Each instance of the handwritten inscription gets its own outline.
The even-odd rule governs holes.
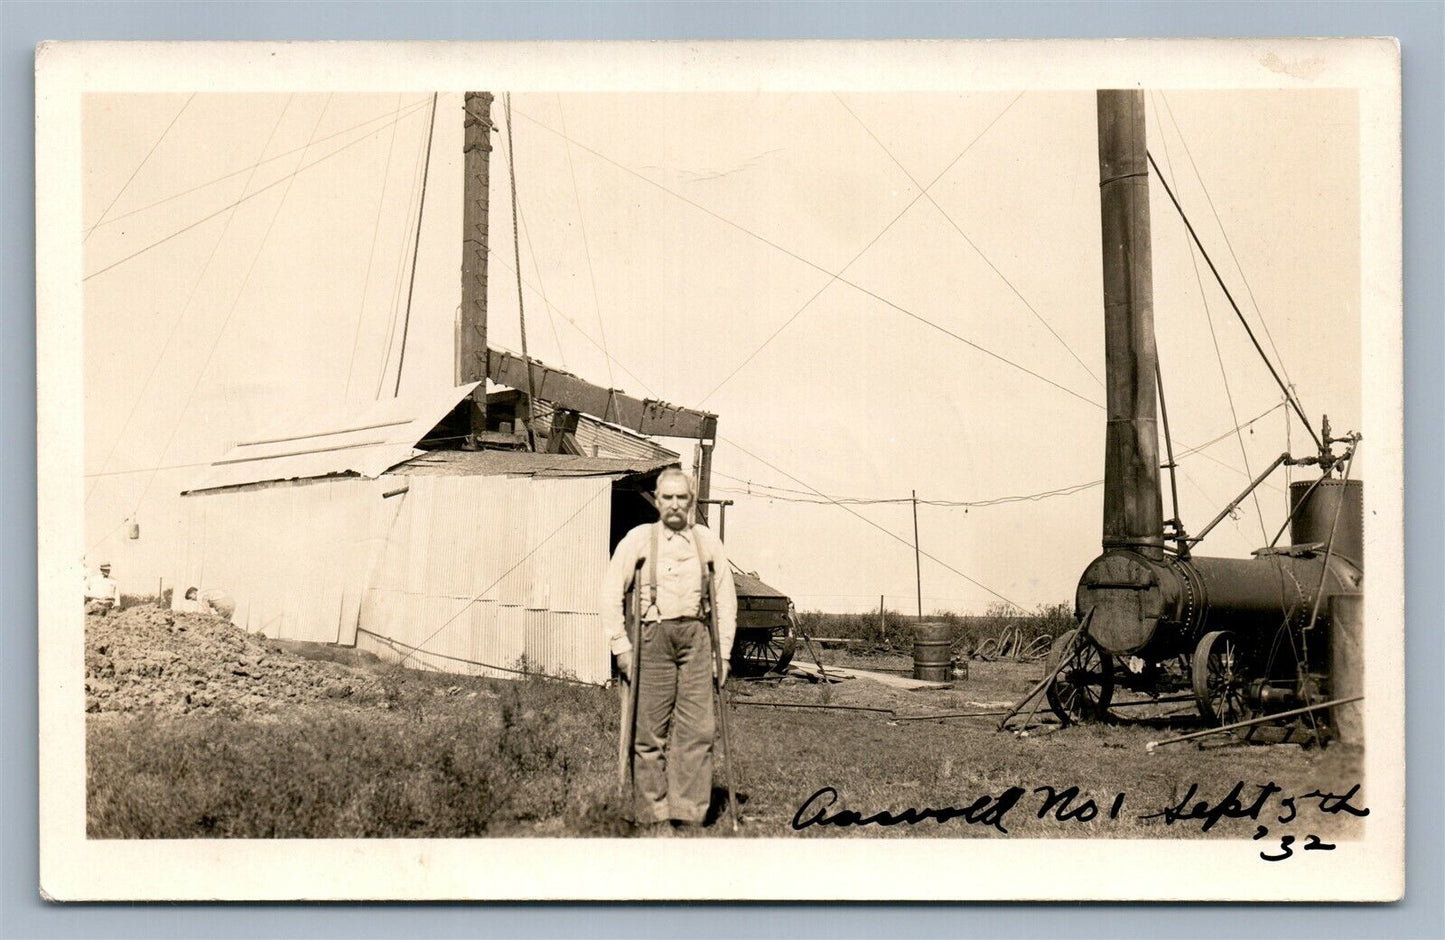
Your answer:
[[[1254,792],[1248,792],[1245,782],[1239,782],[1220,800],[1197,799],[1198,785],[1191,785],[1183,797],[1173,806],[1166,806],[1161,811],[1142,815],[1141,819],[1162,818],[1168,827],[1178,823],[1198,822],[1202,832],[1208,832],[1223,819],[1249,819],[1257,824],[1252,839],[1256,841],[1266,838],[1270,832],[1269,824],[1260,821],[1270,804],[1271,798],[1283,792],[1282,788],[1272,782],[1252,785]],[[1355,805],[1352,801],[1358,799],[1360,785],[1356,784],[1343,794],[1327,793],[1317,789],[1302,795],[1281,797],[1277,805],[1283,812],[1273,817],[1273,824],[1287,825],[1299,823],[1302,807],[1313,809],[1322,816],[1349,815],[1362,818],[1371,812],[1367,807]],[[1259,852],[1259,858],[1275,863],[1293,857],[1297,835],[1283,833],[1277,850]],[[1300,851],[1333,851],[1338,846],[1323,841],[1317,834],[1308,833]]]
[[[996,794],[986,794],[952,805],[866,812],[842,806],[839,791],[831,785],[819,788],[800,804],[790,823],[794,832],[816,827],[887,827],[953,823],[982,826],[1008,835],[1010,814],[1032,812],[1036,818],[1064,825],[1088,824],[1101,817],[1111,820],[1119,819],[1127,798],[1123,791],[1102,802],[1072,786],[1009,787]],[[1225,821],[1246,820],[1255,824],[1253,841],[1268,838],[1271,826],[1303,825],[1306,812],[1323,816],[1368,816],[1371,810],[1361,804],[1359,783],[1343,793],[1327,793],[1318,789],[1302,794],[1284,795],[1284,789],[1275,783],[1250,784],[1240,780],[1218,799],[1201,795],[1199,784],[1192,784],[1176,803],[1136,817],[1142,820],[1161,819],[1166,827],[1197,825],[1200,832],[1209,832]],[[1334,851],[1337,846],[1307,832],[1301,845],[1296,833],[1281,833],[1278,848],[1259,852],[1260,859],[1272,862],[1287,860],[1298,851]]]
[[[839,798],[837,788],[826,786],[816,791],[800,805],[791,822],[792,829],[799,831],[815,826],[847,827],[915,825],[925,822],[943,823],[959,820],[966,824],[987,826],[1003,834],[1010,832],[1005,824],[1008,815],[1031,792],[1022,787],[1013,786],[996,795],[982,795],[965,805],[921,808],[908,808],[897,811],[880,811],[865,815],[857,810],[836,808]],[[1042,798],[1036,814],[1040,820],[1050,816],[1059,823],[1087,823],[1099,815],[1099,805],[1090,797],[1082,797],[1078,787],[1059,788],[1043,786],[1031,791]],[[1110,818],[1117,818],[1125,799],[1121,792],[1114,797],[1107,812]]]
[[[841,809],[829,812],[838,801],[838,791],[829,785],[819,789],[800,805],[790,824],[796,832],[814,826],[850,827],[875,825],[882,827],[913,825],[930,820],[941,823],[960,818],[966,823],[987,825],[1002,833],[1008,832],[1003,823],[1006,815],[1027,792],[1021,787],[1011,787],[997,796],[981,796],[964,807],[908,808],[895,813],[882,811],[865,816],[855,810]]]

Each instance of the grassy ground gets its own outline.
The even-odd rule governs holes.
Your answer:
[[[1284,797],[1345,792],[1359,781],[1360,752],[1349,748],[1303,749],[1297,745],[1247,746],[1223,736],[1146,752],[1145,743],[1196,727],[1190,717],[1157,717],[1168,708],[1129,710],[1131,721],[1060,729],[1037,718],[1028,738],[994,731],[998,717],[906,721],[899,718],[950,711],[999,711],[1018,698],[1043,672],[1040,663],[973,662],[969,677],[947,690],[904,692],[863,678],[821,686],[798,680],[732,684],[731,735],[737,752],[733,764],[746,820],[740,834],[753,837],[876,836],[1031,837],[1252,837],[1263,823],[1272,833],[1258,844],[1266,848],[1283,833],[1355,838],[1363,823],[1346,812],[1320,813],[1315,800],[1297,800],[1297,819],[1279,826]],[[259,716],[140,713],[91,715],[88,731],[88,818],[91,837],[447,837],[489,835],[624,836],[616,778],[617,692],[555,681],[458,679],[359,661],[348,667],[381,677],[384,696],[378,701],[303,702]],[[820,796],[799,818],[836,814],[972,807],[975,821],[925,819],[916,825],[792,826],[809,797],[828,786],[837,791],[836,803]],[[1277,786],[1254,819],[1222,818],[1205,832],[1202,820],[1141,819],[1167,807],[1223,804],[1238,783],[1237,801],[1248,809],[1265,785]],[[833,663],[904,672],[903,657],[828,652]],[[1038,815],[1050,795],[1040,787],[1079,788],[1078,795]],[[775,704],[850,705],[886,712],[768,707]],[[1368,806],[1364,789],[1350,803]],[[998,815],[999,800],[1015,805]]]
[[[1359,781],[1360,751],[1339,746],[1307,750],[1296,745],[1250,746],[1225,735],[1146,751],[1146,743],[1199,728],[1193,716],[1160,717],[1179,706],[1128,709],[1131,718],[1113,723],[1061,728],[1037,714],[1027,737],[995,731],[1001,717],[898,720],[935,712],[1004,712],[1043,674],[1040,664],[974,662],[967,680],[946,691],[903,692],[858,679],[828,687],[762,689],[736,698],[738,765],[747,772],[748,814],[757,835],[793,834],[794,815],[809,796],[825,785],[838,790],[838,803],[828,810],[850,809],[866,815],[909,808],[968,807],[982,797],[999,797],[1017,785],[1028,791],[1007,815],[1004,827],[1012,837],[1074,836],[1135,838],[1216,835],[1250,838],[1261,821],[1282,832],[1271,820],[1288,813],[1279,800],[1313,791],[1343,793]],[[1221,803],[1241,781],[1240,801],[1249,807],[1265,785],[1278,785],[1255,820],[1223,818],[1204,833],[1202,821],[1139,818],[1180,804]],[[806,827],[802,835],[861,833],[918,836],[1002,836],[987,820],[974,825],[958,820],[892,827]],[[1300,800],[1297,819],[1319,835],[1358,836],[1360,824],[1347,813],[1306,813]],[[1067,808],[1075,810],[1091,798],[1097,811],[1092,820],[1061,821],[1057,812],[1038,813],[1050,795],[1039,787],[1080,789]],[[891,708],[893,713],[758,707],[745,703],[792,700],[822,704]],[[902,671],[903,658],[836,656],[843,664]],[[1125,794],[1115,818],[1108,813],[1119,793]]]
[[[458,837],[518,834],[622,834],[615,779],[616,694],[597,688],[544,680],[520,682],[462,679],[374,665],[383,680],[384,698],[376,702],[302,703],[262,716],[241,717],[232,709],[220,714],[91,714],[87,730],[88,833],[96,838],[282,837]]]

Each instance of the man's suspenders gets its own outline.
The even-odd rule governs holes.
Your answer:
[[[646,564],[646,603],[641,607],[642,613],[640,619],[645,620],[653,611],[660,620],[661,611],[657,606],[657,560],[659,551],[660,531],[663,524],[660,520],[651,526],[650,537],[650,549]],[[699,618],[706,618],[709,613],[708,607],[711,585],[709,570],[711,559],[702,544],[702,540],[689,530],[686,535],[694,548],[700,568]]]
[[[659,550],[659,529],[662,524],[660,521],[651,527],[650,536],[650,549],[647,561],[647,592],[646,605],[642,607],[642,613],[640,619],[645,619],[649,613],[655,612],[660,620],[660,610],[657,606],[657,558]]]

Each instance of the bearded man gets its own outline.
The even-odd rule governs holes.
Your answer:
[[[715,717],[712,682],[724,682],[736,627],[737,600],[731,570],[721,541],[708,528],[691,521],[695,498],[690,477],[674,467],[660,473],[654,492],[660,520],[633,528],[620,542],[609,565],[602,589],[603,626],[612,652],[626,681],[638,684],[632,759],[637,823],[695,827],[704,821],[712,792]],[[640,655],[635,656],[622,613],[628,588],[639,591]],[[713,652],[705,603],[709,594],[715,607],[721,675]]]

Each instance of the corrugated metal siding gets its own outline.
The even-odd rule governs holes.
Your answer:
[[[232,621],[250,631],[280,638],[332,643],[352,638],[356,610],[367,577],[376,523],[382,520],[383,502],[376,483],[356,480],[334,480],[197,496],[188,501],[190,540],[181,576],[174,581],[183,592],[186,586],[225,591],[237,601]]]
[[[378,570],[362,604],[357,646],[394,661],[404,659],[407,665],[461,673],[506,676],[518,669],[570,676],[589,682],[605,682],[610,674],[610,656],[598,625],[597,592],[607,560],[611,481],[603,478],[541,480],[515,477],[413,476]]]

